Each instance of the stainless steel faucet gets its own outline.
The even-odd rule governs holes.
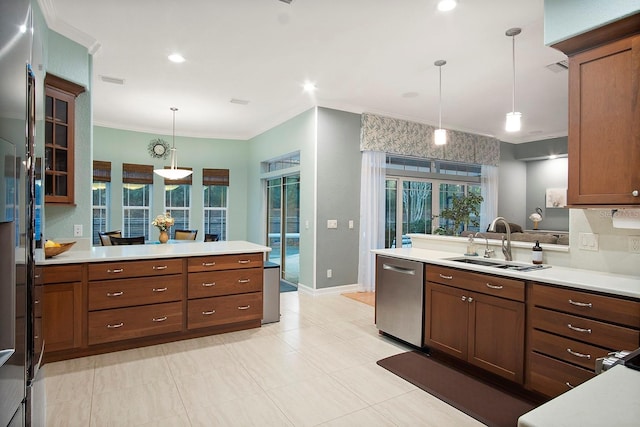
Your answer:
[[[475,233],[475,237],[481,237],[485,238],[486,244],[485,250],[484,253],[484,258],[491,258],[495,253],[496,252],[492,249],[489,249],[488,238],[488,237],[484,235],[480,232]]]
[[[506,247],[505,244],[505,236],[502,237],[502,251],[507,261],[512,261],[511,242],[511,233],[509,223],[502,217],[496,217],[491,223],[488,230],[489,231],[495,232],[495,227],[497,222],[501,222],[505,225],[506,231]]]

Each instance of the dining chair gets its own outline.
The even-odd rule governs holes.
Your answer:
[[[198,230],[185,230],[177,229],[175,230],[174,239],[177,240],[196,240],[196,238]]]
[[[110,238],[111,236],[116,237],[122,237],[122,234],[120,230],[114,230],[116,231],[98,232],[98,233],[100,240],[102,246],[110,246],[111,242]]]
[[[136,245],[145,244],[145,236],[127,237],[129,238],[112,236],[110,238],[112,246],[113,245]]]
[[[204,239],[205,242],[210,242],[219,241],[219,235],[217,234],[212,234],[206,233]]]

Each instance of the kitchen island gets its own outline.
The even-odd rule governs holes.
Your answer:
[[[41,251],[36,252],[36,261],[41,273],[42,332],[45,342],[45,361],[59,360],[232,331],[260,327],[263,307],[263,259],[271,248],[243,241],[219,242],[188,242],[184,243],[94,247],[88,250],[71,251],[46,259]]]

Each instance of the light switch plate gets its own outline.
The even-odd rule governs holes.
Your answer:
[[[74,237],[82,237],[83,233],[83,228],[82,224],[77,224],[73,226],[73,233]]]
[[[634,253],[640,253],[640,236],[629,236],[628,239],[629,252]]]
[[[598,251],[598,234],[588,233],[579,233],[578,245],[579,249],[584,250],[594,251]]]
[[[327,228],[330,229],[336,229],[338,228],[338,224],[337,220],[327,220]]]

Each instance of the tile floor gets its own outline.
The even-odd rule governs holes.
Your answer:
[[[339,295],[313,297],[299,292],[281,293],[281,321],[255,329],[48,364],[44,368],[47,397],[47,426],[394,426],[476,426],[482,424],[390,373],[376,364],[376,360],[408,350],[404,346],[379,335],[375,327],[373,307]]]

